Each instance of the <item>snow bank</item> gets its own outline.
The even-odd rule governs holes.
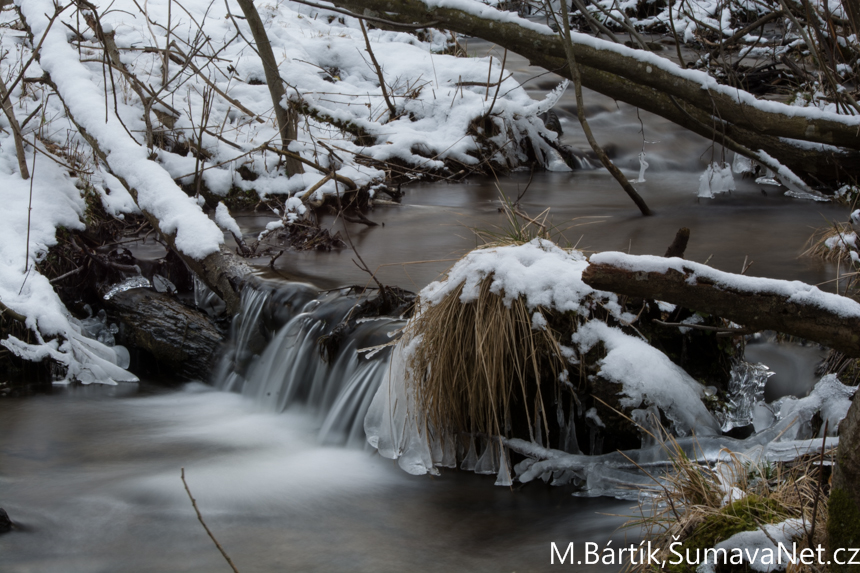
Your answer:
[[[19,6],[35,38],[35,44],[42,40],[39,63],[44,71],[49,74],[65,104],[79,126],[97,141],[107,156],[106,160],[113,174],[125,180],[137,193],[137,205],[158,218],[161,231],[168,234],[175,234],[175,246],[182,252],[196,260],[218,251],[223,241],[223,233],[202,211],[196,201],[185,194],[165,170],[149,159],[147,149],[133,140],[117,115],[94,103],[105,99],[104,90],[81,61],[77,52],[68,42],[68,30],[58,24],[49,28],[49,15],[54,12],[54,4],[49,0],[18,0]]]
[[[234,187],[261,195],[294,195],[321,181],[332,167],[361,187],[371,189],[385,180],[386,171],[369,165],[367,159],[407,164],[418,178],[424,172],[444,169],[447,159],[472,167],[487,159],[514,167],[529,159],[524,149],[531,148],[546,165],[558,157],[548,142],[557,138],[537,116],[556,104],[566,84],[536,102],[501,66],[498,58],[459,58],[439,53],[446,49],[450,37],[436,30],[425,30],[421,40],[411,34],[375,29],[367,31],[397,113],[392,116],[385,102],[357,20],[338,13],[287,2],[257,6],[288,89],[282,104],[302,109],[298,138],[289,149],[322,166],[322,173],[310,167],[286,180],[280,158],[258,150],[278,138],[261,61],[244,40],[252,36],[244,18],[230,17],[227,4],[192,1],[182,5],[187,13],[172,18],[177,24],[169,37],[186,53],[193,53],[199,75],[172,62],[168,72],[175,76],[149,119],[183,154],[140,146],[145,128],[141,103],[133,92],[117,89],[117,112],[94,102],[104,102],[105,81],[101,64],[93,58],[81,57],[67,41],[68,29],[59,24],[52,28],[43,48],[42,65],[61,89],[74,116],[106,149],[111,168],[137,190],[141,207],[163,218],[167,232],[176,231],[180,249],[198,258],[217,249],[222,234],[170,180],[190,184],[198,164],[188,147],[196,147],[208,82],[232,99],[214,94],[202,143],[205,150],[203,180],[209,192],[223,196]],[[159,92],[162,84],[162,58],[156,53],[140,52],[141,48],[165,48],[169,0],[149,0],[143,7],[152,23],[148,25],[135,0],[117,0],[100,17],[103,25],[113,30],[124,64],[142,82]],[[22,7],[38,39],[48,22],[44,14],[54,12],[50,0],[26,1]],[[499,134],[493,137],[470,128],[475,120],[486,115],[491,109]],[[308,199],[316,201],[339,192],[335,181],[327,181]],[[81,50],[101,54],[101,46],[86,27]],[[489,74],[491,83],[500,82],[497,95],[485,85]],[[61,18],[76,27],[72,10]],[[114,84],[107,81],[108,98]],[[146,159],[154,152],[155,162]]]
[[[0,187],[3,191],[4,224],[0,226],[0,302],[15,312],[26,317],[26,327],[32,331],[36,342],[28,343],[8,334],[0,344],[22,359],[37,361],[50,358],[67,367],[64,382],[72,381],[114,383],[118,381],[136,381],[136,377],[117,365],[123,360],[114,349],[85,336],[78,321],[71,317],[47,278],[38,272],[36,265],[44,260],[50,247],[56,244],[56,232],[59,227],[75,230],[84,228],[81,219],[85,205],[80,192],[65,169],[43,156],[38,157],[32,180],[21,179],[15,154],[15,147],[9,131],[0,135]],[[27,164],[33,166],[33,148],[28,146]]]

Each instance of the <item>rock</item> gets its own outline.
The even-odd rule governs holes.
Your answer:
[[[0,534],[9,532],[13,529],[13,524],[7,513],[4,509],[0,508]]]
[[[144,288],[139,288],[119,293],[104,303],[113,318],[121,324],[121,342],[128,347],[146,350],[167,371],[171,372],[181,379],[205,379],[217,359],[217,351],[223,341],[223,335],[215,323],[205,314],[188,307],[169,295]]]

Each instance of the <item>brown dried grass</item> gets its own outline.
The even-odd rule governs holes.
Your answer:
[[[425,306],[405,334],[411,338],[422,337],[410,362],[411,372],[419,373],[416,382],[419,407],[435,429],[459,432],[477,432],[489,435],[508,435],[515,417],[524,417],[534,440],[535,420],[549,434],[546,412],[547,390],[560,391],[559,374],[565,367],[559,346],[559,333],[549,326],[541,330],[532,330],[532,314],[539,313],[549,318],[547,309],[528,309],[524,300],[518,299],[506,306],[503,297],[490,292],[491,276],[482,283],[478,300],[464,304],[460,300],[462,285],[437,304]],[[552,387],[545,383],[548,374],[552,376]]]
[[[816,229],[804,245],[804,250],[801,254],[802,257],[813,257],[820,258],[827,261],[841,261],[845,262],[850,261],[849,247],[840,240],[833,249],[827,245],[827,241],[842,234],[854,232],[849,223],[833,223],[830,226]]]
[[[798,542],[798,551],[808,547],[827,544],[827,500],[829,493],[829,472],[820,466],[821,460],[832,461],[835,456],[835,449],[804,456],[790,462],[755,464],[735,453],[729,453],[729,461],[723,463],[734,485],[746,494],[747,503],[722,504],[724,494],[714,465],[699,462],[687,456],[670,435],[667,441],[672,468],[650,492],[650,502],[640,505],[640,515],[626,525],[643,527],[645,539],[651,540],[654,547],[666,548],[660,558],[672,559],[667,547],[676,540],[694,547],[701,545],[712,546],[730,536],[719,533],[739,528],[747,530],[792,518],[803,518],[804,530]],[[818,573],[827,569],[822,565],[804,565],[799,562],[788,566],[787,573]],[[643,571],[649,568],[647,564],[627,565],[626,571]]]

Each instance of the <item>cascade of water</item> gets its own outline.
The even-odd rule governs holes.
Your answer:
[[[349,329],[338,328],[364,298],[342,292],[320,293],[308,284],[292,283],[274,289],[270,287],[248,288],[243,292],[241,311],[234,321],[231,332],[231,345],[225,352],[214,377],[214,384],[221,389],[241,393],[268,411],[280,412],[294,406],[309,410],[320,418],[319,438],[323,443],[358,446],[366,443],[363,425],[364,417],[383,376],[388,357],[388,349],[363,355],[359,350],[389,342],[388,334],[402,326],[402,322],[392,318],[355,321]],[[323,355],[323,342],[326,346],[326,361]]]
[[[534,443],[483,436],[437,435],[431,426],[419,425],[409,413],[416,400],[410,389],[397,383],[389,387],[385,376],[406,366],[410,345],[387,346],[393,332],[402,328],[405,321],[388,317],[356,319],[365,298],[345,290],[321,293],[308,284],[290,283],[276,286],[262,284],[243,292],[242,309],[232,325],[231,345],[225,349],[214,383],[221,389],[240,393],[266,410],[276,412],[296,408],[315,415],[319,423],[318,438],[323,444],[374,447],[384,457],[396,459],[402,469],[412,474],[437,473],[436,467],[455,467],[484,474],[497,474],[496,485],[509,486],[514,478],[524,482],[539,478],[554,485],[577,484],[585,495],[629,495],[646,481],[635,470],[641,465],[659,470],[669,462],[660,423],[660,413],[655,407],[633,410],[632,417],[644,430],[641,447],[623,454],[583,455],[576,440],[575,416],[584,416],[592,432],[592,454],[600,453],[598,429],[605,425],[595,411],[578,412],[571,401],[568,416],[559,403],[554,413],[540,410],[535,417]],[[690,453],[705,459],[722,459],[724,447],[737,451],[757,451],[766,458],[781,456],[779,440],[809,440],[815,433],[813,415],[819,411],[837,421],[847,408],[849,390],[826,376],[806,398],[786,398],[769,406],[762,403],[762,387],[771,373],[765,366],[738,361],[732,372],[723,429],[754,424],[756,433],[743,440],[721,435],[684,437],[680,433],[676,443],[698,447]],[[551,415],[559,423],[558,450],[544,450],[543,419]],[[511,471],[511,451],[527,455]]]

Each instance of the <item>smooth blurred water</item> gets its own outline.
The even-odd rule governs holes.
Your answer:
[[[549,568],[550,544],[589,541],[622,543],[625,533],[614,531],[626,518],[606,514],[633,514],[630,502],[572,497],[567,490],[537,485],[515,490],[493,487],[494,477],[447,471],[437,478],[408,476],[391,462],[363,450],[318,445],[319,419],[299,411],[269,414],[244,397],[195,383],[173,392],[129,385],[112,388],[96,387],[21,400],[0,400],[0,506],[27,529],[0,536],[0,571],[22,573],[230,571],[197,520],[179,477],[181,467],[207,524],[241,572],[264,571],[334,572],[339,571],[541,571]]]

